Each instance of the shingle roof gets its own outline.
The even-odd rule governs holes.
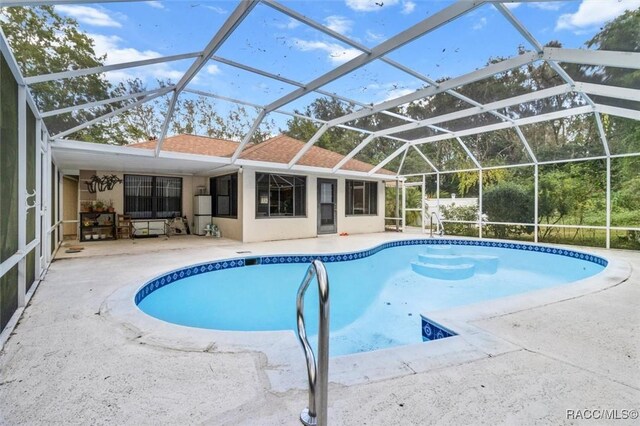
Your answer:
[[[306,143],[285,135],[279,135],[245,149],[239,158],[252,160],[282,163],[288,163]],[[341,154],[322,148],[313,145],[300,159],[297,164],[316,167],[332,168],[345,157]],[[355,171],[368,172],[375,166],[358,160],[350,159],[341,169]],[[388,174],[394,173],[381,169],[379,173]]]
[[[239,142],[186,134],[182,134],[165,138],[162,149],[168,151],[224,157],[230,157],[238,147]],[[243,151],[239,158],[250,160],[279,163],[288,163],[306,143],[282,134],[258,144],[249,145]],[[330,168],[334,167],[344,156],[340,154],[314,145],[299,159],[298,164],[315,167]],[[351,159],[341,168],[345,170],[367,172],[375,166],[358,160]],[[154,140],[127,145],[134,148],[155,149],[157,141]],[[394,173],[381,168],[377,173],[393,175]]]
[[[231,156],[237,148],[239,143],[234,141],[187,134],[180,134],[178,135],[166,137],[162,145],[162,149],[168,151],[210,156],[227,157]],[[155,149],[157,143],[156,139],[148,141],[127,145],[128,147],[150,149]]]

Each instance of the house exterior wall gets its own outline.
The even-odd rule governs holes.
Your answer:
[[[345,232],[351,234],[375,232],[384,232],[384,210],[385,190],[384,185],[381,181],[378,186],[378,202],[377,215],[365,216],[366,215],[350,216],[345,215],[346,200],[345,196],[346,178],[329,175],[307,175],[307,183],[306,198],[307,213],[306,217],[296,218],[289,217],[267,218],[255,218],[256,202],[255,194],[256,172],[262,172],[262,170],[250,170],[245,168],[243,175],[243,196],[240,198],[244,207],[243,222],[243,242],[252,242],[317,237],[317,231],[317,178],[337,179],[337,233]],[[285,174],[298,174],[296,173],[281,173]]]
[[[62,179],[63,189],[62,191],[63,195],[62,205],[63,217],[62,216],[63,221],[76,221],[79,219],[78,212],[78,204],[79,190],[78,182],[68,178]],[[76,238],[79,230],[77,221],[72,223],[63,223],[63,238]]]
[[[112,190],[107,190],[91,194],[86,191],[86,186],[84,182],[94,174],[101,177],[105,175],[115,175],[121,179],[124,179],[124,174],[120,172],[115,172],[106,170],[88,171],[80,170],[80,177],[79,185],[80,193],[80,202],[100,200],[106,203],[112,201],[116,213],[121,214],[124,212],[124,183],[117,183]],[[194,183],[198,185],[202,185],[205,179],[191,176],[182,176],[169,173],[150,174],[146,173],[132,173],[125,174],[133,174],[163,176],[174,176],[182,178],[182,215],[187,217],[192,227],[193,201],[193,196],[195,192],[195,188]]]
[[[379,182],[377,189],[377,215],[351,215],[347,216],[345,213],[346,205],[346,179],[341,177],[338,180],[338,233],[345,232],[351,234],[378,232],[383,232],[385,229],[385,223],[384,219],[385,213],[385,186],[383,182]]]
[[[213,217],[212,222],[218,226],[223,237],[245,242],[254,242],[317,237],[317,206],[317,178],[337,179],[337,233],[347,233],[352,234],[384,231],[385,186],[381,181],[378,186],[378,200],[377,215],[365,215],[349,216],[345,215],[346,201],[345,196],[346,178],[330,175],[322,175],[290,173],[279,171],[258,170],[245,168],[238,175],[238,219]],[[306,198],[306,217],[256,218],[256,172],[295,174],[307,177]],[[209,177],[189,176],[182,176],[161,172],[158,176],[177,176],[182,177],[183,187],[182,205],[183,215],[187,217],[193,230],[193,198],[199,186],[204,186],[207,193],[211,194]],[[124,184],[116,184],[112,190],[90,194],[93,202],[97,199],[107,202],[112,199],[116,213],[122,213],[124,209]],[[101,170],[96,171],[81,171],[81,176],[97,174],[99,176],[114,174],[123,180],[124,173]],[[80,201],[86,201],[85,192],[80,191]],[[80,190],[85,187],[82,177],[78,185]]]
[[[312,176],[307,176],[306,199],[307,217],[300,217],[256,218],[256,170],[244,169],[243,174],[243,195],[241,199],[243,207],[243,242],[252,242],[304,238],[309,238],[317,236],[316,222],[317,218],[316,205],[316,178]],[[281,173],[285,174],[297,174],[295,173]]]
[[[238,173],[238,192],[237,197],[238,201],[237,212],[237,218],[231,218],[213,217],[211,222],[219,227],[222,237],[243,241],[243,208],[244,204],[242,201],[243,199],[244,187],[243,183],[244,179],[244,173]],[[212,194],[209,178],[206,178],[206,183],[207,193]],[[228,174],[227,172],[219,176]]]

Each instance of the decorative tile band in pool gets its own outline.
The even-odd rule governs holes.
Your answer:
[[[440,245],[481,246],[539,252],[582,259],[606,267],[609,261],[598,256],[566,249],[527,244],[486,240],[438,239],[409,239],[384,243],[370,249],[349,253],[313,255],[274,255],[268,256],[227,259],[194,265],[169,272],[144,284],[136,294],[134,303],[139,304],[145,297],[159,288],[184,278],[203,273],[258,264],[266,265],[288,263],[309,263],[314,260],[318,259],[325,263],[350,261],[369,257],[383,250],[394,247],[416,245]]]
[[[444,327],[425,317],[421,315],[421,330],[423,342],[451,337],[458,334]]]

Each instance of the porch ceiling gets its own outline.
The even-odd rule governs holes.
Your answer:
[[[232,170],[239,168],[228,164],[230,159],[189,154],[183,154],[163,151],[159,157],[155,157],[154,152],[150,150],[73,141],[59,141],[51,145],[53,156],[60,169],[64,171],[79,170],[103,170],[123,172],[165,173],[191,175],[208,175],[217,171]]]

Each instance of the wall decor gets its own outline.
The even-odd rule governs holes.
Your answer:
[[[122,179],[118,178],[116,175],[112,174],[113,175],[103,175],[101,178],[96,175],[91,176],[91,179],[85,182],[89,193],[96,193],[96,191],[102,192],[106,190],[112,190],[117,183],[122,183]]]

